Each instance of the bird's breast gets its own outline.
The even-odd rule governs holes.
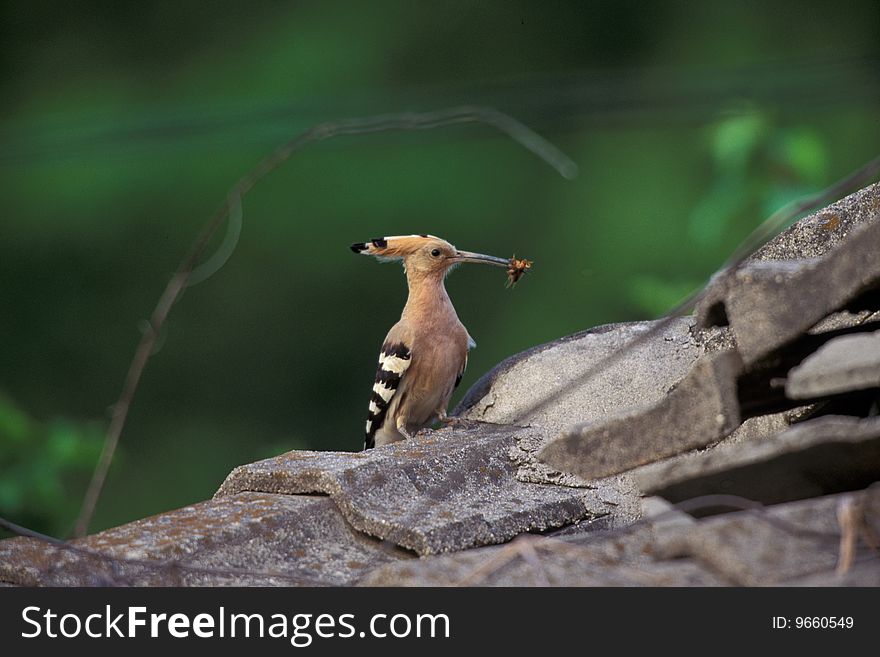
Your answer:
[[[447,402],[454,388],[456,380],[465,362],[468,338],[467,333],[462,326],[462,331],[454,334],[436,334],[423,336],[414,344],[412,361],[407,374],[407,380],[404,413],[416,424],[424,423],[434,416],[437,410]]]

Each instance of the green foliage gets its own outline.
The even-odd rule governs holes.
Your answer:
[[[697,249],[722,253],[743,238],[749,230],[787,204],[817,191],[827,184],[829,152],[817,131],[805,125],[788,126],[778,125],[769,112],[762,112],[753,107],[744,113],[738,113],[721,120],[709,129],[704,148],[705,157],[709,160],[711,176],[705,193],[695,205],[688,219],[688,237]],[[674,282],[657,274],[636,276],[629,284],[629,298],[642,310],[653,316],[662,315],[692,291],[700,287],[703,281],[697,278]]]
[[[691,214],[689,223],[692,237],[700,247],[715,247],[729,240],[737,225],[753,225],[790,201],[827,185],[828,152],[820,136],[808,126],[778,126],[769,113],[753,110],[747,113],[726,118],[710,129],[709,150],[713,175],[708,192]]]
[[[769,131],[769,126],[765,117],[756,111],[731,117],[722,121],[711,130],[710,139],[710,150],[713,162],[718,169],[733,175],[737,175],[747,168],[752,157],[760,146],[762,140]]]
[[[32,529],[53,535],[62,535],[68,531],[78,511],[85,483],[95,467],[103,442],[103,431],[98,423],[77,423],[61,419],[41,422],[29,416],[6,396],[0,395],[0,515]]]

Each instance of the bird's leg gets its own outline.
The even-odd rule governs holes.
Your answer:
[[[413,436],[406,428],[406,418],[403,416],[398,416],[396,419],[396,427],[397,431],[403,435],[406,440],[411,440]]]
[[[449,426],[456,418],[449,418],[446,414],[445,408],[436,411],[436,420],[445,426]],[[435,430],[430,427],[433,422],[429,422],[427,425],[416,432],[415,436],[426,436],[430,434]]]
[[[437,415],[437,420],[446,427],[455,428],[462,428],[466,429],[472,427],[479,422],[455,416],[448,416],[445,409],[441,409]]]
[[[446,427],[454,428],[461,425],[466,420],[453,416],[448,416],[445,407],[437,411],[437,421]]]
[[[455,418],[450,418],[447,416],[445,408],[441,408],[435,412],[436,420],[437,421],[446,426],[452,423]],[[429,435],[435,430],[431,428],[432,421],[429,421],[427,425],[419,430],[414,434],[417,436],[425,436]]]

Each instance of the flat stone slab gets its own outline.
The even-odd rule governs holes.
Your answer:
[[[821,258],[779,261],[757,261],[715,277],[696,309],[698,324],[705,328],[729,323],[736,340],[737,348],[747,366],[803,335],[827,316],[839,310],[877,310],[877,308],[852,307],[864,294],[880,285],[880,221],[869,221],[852,230],[846,239],[837,244]]]
[[[789,372],[785,387],[786,395],[792,399],[811,399],[858,390],[880,387],[880,331],[869,333],[840,336],[831,340]]]
[[[264,491],[290,494],[327,493],[354,528],[424,555],[459,550],[506,541],[523,532],[539,531],[615,512],[613,498],[619,494],[609,486],[583,489],[520,482],[515,478],[516,467],[507,454],[518,436],[529,433],[529,429],[480,423],[474,426],[439,430],[414,439],[357,453],[325,452],[294,452],[234,469],[218,491],[215,500],[244,491]]]
[[[732,433],[741,423],[737,393],[736,378],[741,370],[741,362],[736,352],[731,350],[707,354],[698,360],[686,377],[667,395],[655,404],[623,412],[603,420],[580,425],[547,444],[538,457],[552,468],[573,473],[586,479],[595,479],[619,474],[635,467],[715,442]]]
[[[756,251],[750,260],[785,260],[821,257],[847,238],[850,233],[861,225],[875,221],[880,217],[880,183],[874,183],[810,215],[801,219]]]
[[[880,479],[880,416],[862,419],[845,416],[825,416],[795,425],[773,438],[728,446],[723,445],[686,459],[676,460],[667,464],[659,463],[634,473],[637,484],[645,493],[659,495],[674,503],[702,496],[721,494],[741,496],[765,504],[773,504],[848,490],[860,489]]]
[[[410,554],[354,530],[342,517],[331,500],[321,496],[291,496],[246,492],[156,515],[71,542],[74,550],[54,546],[34,539],[16,538],[0,541],[0,580],[26,586],[163,585],[349,585],[367,570],[391,561],[412,558]]]
[[[511,544],[382,565],[365,575],[358,584],[362,586],[650,586],[808,585],[829,586],[869,584],[880,574],[877,558],[862,535],[856,541],[852,571],[837,575],[841,530],[837,517],[839,507],[846,499],[858,504],[866,532],[880,533],[880,485],[863,491],[720,515],[697,520],[668,505],[648,502],[644,519],[630,528],[551,538],[532,536],[520,538]]]
[[[798,422],[809,416],[813,406],[795,407],[785,412],[749,417],[731,434],[714,445],[701,449],[693,450],[635,468],[627,472],[627,476],[641,495],[648,492],[641,487],[645,482],[666,481],[669,473],[685,467],[687,463],[700,459],[709,451],[730,450],[741,444],[769,440],[786,430],[794,423]]]

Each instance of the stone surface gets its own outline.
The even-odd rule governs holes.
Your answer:
[[[880,330],[872,333],[841,336],[830,341],[789,372],[785,387],[786,395],[793,399],[809,399],[869,388],[880,388]]]
[[[686,538],[691,556],[714,573],[738,585],[753,586],[775,585],[801,578],[834,574],[838,559],[841,531],[837,518],[837,509],[844,495],[837,495],[800,501],[753,511],[745,511],[717,516],[703,520],[688,532]],[[865,519],[870,531],[876,535],[880,530],[880,487],[875,486],[857,495],[865,505]],[[859,562],[872,558],[876,569],[879,562],[864,541],[860,539],[856,556]]]
[[[475,383],[455,410],[455,414],[465,418],[502,424],[526,424],[554,435],[574,423],[588,421],[629,406],[637,406],[659,399],[686,374],[697,357],[703,353],[702,344],[692,336],[693,318],[673,318],[665,329],[630,351],[625,349],[628,343],[643,336],[656,326],[657,322],[641,322],[601,326],[528,350],[505,360]]]
[[[880,216],[880,183],[874,183],[800,220],[756,251],[750,260],[785,260],[821,257],[845,239],[851,231],[866,223],[877,221]]]
[[[804,405],[804,400],[792,400],[786,394],[785,385],[791,370],[824,346],[828,342],[845,335],[880,329],[880,324],[873,322],[854,326],[842,327],[819,333],[811,333],[800,336],[795,340],[753,364],[739,376],[737,386],[741,414],[745,417],[759,416],[780,411],[792,411],[800,405]],[[816,408],[816,403],[821,401],[824,409],[828,402],[827,395],[811,401],[807,406]],[[840,414],[863,414],[854,410]]]
[[[871,330],[869,326],[876,326],[880,321],[880,311],[863,310],[858,312],[842,311],[833,313],[824,318],[809,330],[808,334],[813,335],[825,333],[838,332],[842,329],[856,328],[859,330]],[[880,302],[876,305],[880,308]]]
[[[764,585],[793,584],[842,585],[855,579],[875,581],[880,568],[865,536],[880,532],[880,485],[862,491],[731,513],[697,520],[657,498],[646,499],[644,519],[628,528],[552,538],[536,537],[521,538],[508,545],[379,566],[364,576],[358,584],[369,586],[639,586]],[[863,532],[857,540],[852,571],[837,576],[841,530],[836,512],[845,499],[857,502],[864,523]]]
[[[766,504],[770,504],[862,488],[880,479],[880,416],[862,419],[840,416],[824,416],[794,426],[772,439],[744,444],[722,445],[685,460],[679,460],[645,469],[633,474],[643,492],[659,495],[673,502],[714,494],[737,495]]]
[[[242,493],[136,521],[71,543],[75,550],[49,546],[41,541],[19,538],[0,541],[0,580],[23,585],[85,586],[92,585],[350,585],[368,569],[392,560],[411,559],[411,555],[352,529],[327,497]],[[121,560],[115,561],[91,555],[93,551]]]
[[[643,548],[644,552],[651,554],[654,559],[674,559],[689,555],[688,535],[697,525],[697,521],[690,515],[678,509],[664,499],[657,497],[648,497],[643,500],[643,516],[645,523],[651,527],[651,542]]]
[[[718,444],[719,447],[728,446],[755,441],[756,442],[767,440],[787,429],[793,424],[807,418],[814,410],[814,405],[797,407],[783,412],[755,416],[746,419],[733,433]],[[692,452],[676,457],[684,459],[690,458],[696,454]],[[645,467],[651,468],[657,463]]]
[[[538,456],[552,468],[574,473],[586,479],[595,479],[618,474],[632,468],[715,442],[733,432],[741,423],[735,380],[742,366],[735,351],[725,351],[705,355],[699,359],[687,376],[667,395],[655,404],[619,413],[603,420],[579,425],[548,444]]]
[[[784,412],[758,416],[747,419],[731,434],[714,445],[704,448],[690,451],[634,468],[625,475],[640,493],[650,492],[643,487],[648,482],[664,482],[671,472],[683,471],[691,467],[703,467],[689,465],[695,461],[699,461],[705,454],[720,450],[736,451],[736,446],[754,441],[759,442],[769,440],[787,429],[794,423],[807,418],[814,407],[808,406],[797,408]]]
[[[583,546],[562,540],[531,537],[507,545],[421,559],[397,566],[379,567],[359,581],[360,586],[710,586],[725,583],[691,559],[660,561],[644,558],[631,560],[608,548],[612,543],[607,541],[600,546]]]
[[[589,483],[572,475],[555,471],[536,461],[537,451],[548,441],[575,424],[600,418],[623,409],[657,401],[686,374],[696,359],[704,350],[702,344],[692,336],[693,318],[673,318],[658,330],[657,322],[643,322],[602,326],[531,349],[505,360],[484,376],[469,390],[454,412],[461,417],[489,422],[528,425],[533,429],[529,443],[520,442],[511,453],[520,466],[518,477],[526,481],[582,486]],[[634,340],[642,340],[641,344],[630,350],[625,346]]]
[[[877,562],[877,557],[869,554],[859,563],[854,564],[850,570],[840,573],[831,570],[796,577],[782,581],[780,584],[785,586],[812,587],[880,587],[880,569]]]
[[[530,433],[518,437],[515,443],[508,452],[509,457],[517,467],[516,478],[521,481],[533,483],[559,485],[595,489],[595,495],[603,502],[613,509],[613,513],[602,517],[606,528],[627,525],[640,516],[640,508],[639,504],[640,492],[630,475],[622,475],[592,480],[587,480],[573,473],[561,472],[538,460],[538,452],[549,442],[543,433]]]
[[[360,453],[295,452],[235,469],[217,492],[217,498],[245,490],[293,494],[322,492],[329,494],[347,520],[359,530],[423,554],[446,552],[507,541],[520,533],[556,527],[589,518],[618,512],[620,493],[609,484],[583,489],[525,483],[514,478],[516,468],[507,455],[517,437],[530,433],[528,429],[487,424],[438,430],[428,435]]]
[[[872,221],[862,224],[822,257],[806,260],[772,261],[757,261],[714,278],[696,309],[698,325],[704,327],[729,323],[736,340],[737,348],[745,364],[749,365],[807,332],[829,314],[841,310],[875,310],[876,299],[864,296],[880,284],[880,258],[875,257],[880,250],[880,222]]]

